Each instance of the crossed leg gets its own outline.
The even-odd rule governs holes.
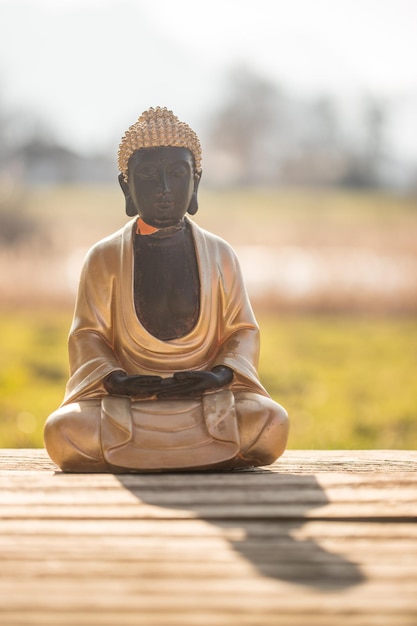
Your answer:
[[[63,471],[74,472],[122,472],[123,468],[117,468],[107,463],[103,454],[101,442],[101,399],[90,399],[67,405],[52,413],[46,421],[44,433],[45,446],[51,458]],[[219,469],[231,469],[271,464],[284,452],[288,437],[288,417],[285,409],[271,399],[254,393],[246,392],[235,392],[235,407],[240,439],[240,450],[235,458],[220,464]]]

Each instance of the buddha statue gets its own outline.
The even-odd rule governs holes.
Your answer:
[[[119,181],[124,195],[127,215],[131,218],[123,228],[93,246],[86,256],[80,279],[73,321],[69,337],[70,376],[62,405],[46,421],[44,435],[46,448],[51,458],[65,472],[137,472],[203,470],[226,470],[271,464],[284,452],[288,435],[287,412],[269,396],[258,377],[259,330],[248,297],[237,258],[232,248],[222,239],[202,229],[190,218],[198,209],[197,193],[201,177],[201,147],[195,132],[167,109],[159,107],[145,111],[123,136],[118,153]]]

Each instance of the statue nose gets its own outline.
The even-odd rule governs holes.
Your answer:
[[[169,179],[164,169],[161,173],[160,180],[160,185],[163,193],[169,193],[170,191]]]

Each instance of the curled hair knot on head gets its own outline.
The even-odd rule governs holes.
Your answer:
[[[164,107],[151,107],[140,116],[136,123],[129,127],[120,143],[118,153],[118,167],[126,183],[128,179],[128,165],[131,155],[139,149],[155,147],[179,147],[188,149],[193,155],[196,173],[201,175],[201,164],[202,154],[200,142],[196,134],[186,123],[182,122],[171,111]]]

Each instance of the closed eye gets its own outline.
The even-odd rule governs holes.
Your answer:
[[[158,174],[158,172],[157,168],[148,166],[147,166],[139,168],[135,172],[135,176],[136,176],[141,179],[153,179],[157,178]]]
[[[184,163],[179,163],[181,164],[176,164],[170,167],[168,172],[170,176],[179,177],[183,177],[188,175],[189,174],[189,170],[188,166]]]

